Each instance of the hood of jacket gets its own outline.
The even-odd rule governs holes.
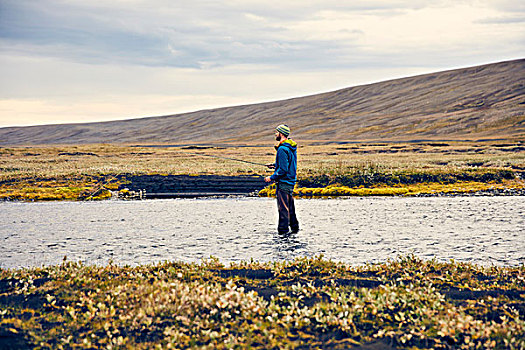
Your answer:
[[[287,139],[283,141],[279,143],[279,145],[275,147],[277,149],[282,146],[288,147],[289,148],[295,151],[297,148],[297,143],[291,139]]]

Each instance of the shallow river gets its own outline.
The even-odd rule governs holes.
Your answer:
[[[0,267],[9,268],[59,264],[66,255],[68,260],[81,261],[90,264],[105,264],[111,260],[118,264],[132,265],[169,260],[196,262],[213,255],[225,263],[244,260],[274,261],[323,254],[326,258],[357,264],[382,261],[411,253],[425,259],[435,258],[442,261],[452,259],[486,265],[519,265],[525,263],[525,201],[523,197],[477,197],[409,198],[390,198],[310,199],[296,199],[297,212],[301,225],[300,233],[282,236],[276,233],[277,213],[275,200],[266,198],[208,199],[182,199],[135,201],[0,203]]]

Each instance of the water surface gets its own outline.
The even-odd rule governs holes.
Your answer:
[[[451,259],[487,265],[517,265],[525,263],[525,202],[522,197],[503,197],[377,198],[322,199],[297,199],[296,207],[302,230],[298,234],[282,235],[276,234],[277,212],[275,200],[270,198],[184,199],[136,201],[0,203],[0,266],[5,268],[37,266],[60,263],[66,255],[68,260],[81,261],[91,264],[106,264],[111,260],[118,264],[134,265],[169,260],[194,262],[214,255],[225,263],[244,260],[275,261],[322,254],[327,258],[357,264],[386,261],[400,255],[413,254],[426,259],[434,258],[444,261]]]

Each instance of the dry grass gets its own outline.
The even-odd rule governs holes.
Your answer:
[[[234,161],[226,158],[232,158],[259,163],[274,162],[275,152],[271,144],[266,147],[256,146],[233,146],[204,148],[186,147],[134,147],[122,145],[99,144],[76,146],[40,146],[0,148],[0,192],[9,197],[6,193],[11,190],[11,198],[23,198],[23,196],[13,196],[13,191],[42,192],[33,188],[54,188],[48,198],[35,197],[30,199],[61,199],[54,196],[72,199],[80,193],[88,193],[96,188],[97,183],[108,181],[113,176],[119,174],[156,174],[261,175],[265,176],[272,173],[263,166]],[[300,144],[298,178],[303,179],[321,175],[340,175],[357,174],[440,173],[481,172],[505,169],[516,171],[525,171],[525,154],[523,141],[496,144],[492,142],[480,143],[461,143],[353,144],[326,144],[322,145]]]
[[[369,145],[365,144],[351,145],[306,146],[301,151],[301,175],[309,175],[328,174],[341,175],[364,170],[392,173],[409,172],[449,173],[475,169],[482,170],[507,168],[516,170],[525,169],[525,151],[512,152],[508,150],[520,146],[496,147],[492,144],[462,143],[438,144],[383,144]]]
[[[138,147],[107,145],[85,145],[83,146],[57,146],[0,148],[0,181],[22,177],[60,177],[124,173],[141,174],[158,173],[175,174],[213,174],[217,175],[256,174],[264,175],[268,173],[265,167],[215,157],[233,158],[260,163],[274,162],[275,152],[272,147],[248,146],[237,147],[233,146],[198,149],[183,147]],[[449,172],[477,168],[481,170],[508,168],[514,170],[525,170],[525,143],[520,141],[505,144],[485,143],[415,144],[366,144],[344,145],[300,145],[298,152],[299,160],[299,177],[326,174],[346,174],[367,168],[371,168],[384,172]]]

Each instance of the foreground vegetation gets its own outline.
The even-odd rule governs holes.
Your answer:
[[[525,186],[522,176],[525,172],[525,143],[521,141],[498,142],[383,144],[365,144],[299,145],[299,195],[411,195],[424,193],[449,192],[458,193],[504,189],[522,190]],[[200,146],[154,147],[141,147],[106,145],[87,145],[83,146],[41,146],[0,148],[0,199],[21,200],[61,200],[104,199],[111,195],[109,191],[124,187],[127,175],[168,174],[175,175],[268,175],[269,171],[260,165],[238,162],[224,158],[232,158],[259,163],[271,163],[274,159],[274,152],[271,147],[245,146],[204,147]]]
[[[166,348],[252,348],[257,349],[316,348],[343,349],[365,344],[374,344],[380,348],[491,349],[524,349],[525,342],[525,267],[486,267],[454,262],[425,261],[409,256],[382,264],[356,266],[315,258],[303,258],[290,262],[261,263],[245,262],[226,267],[213,258],[200,264],[173,262],[133,267],[109,265],[100,267],[71,262],[49,267],[11,270],[0,269],[0,343],[0,347],[50,349],[73,348],[116,348],[139,349]]]

